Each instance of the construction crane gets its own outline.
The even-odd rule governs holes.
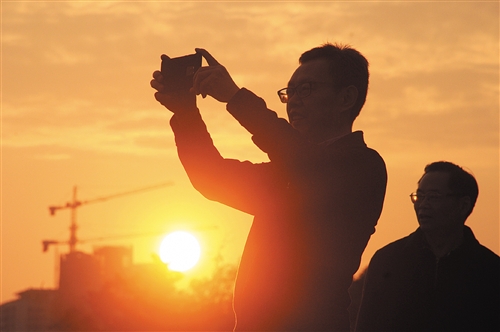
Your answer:
[[[167,182],[159,184],[153,186],[145,187],[134,190],[97,198],[89,200],[81,201],[77,199],[77,186],[73,186],[73,191],[72,200],[61,206],[49,206],[49,211],[51,216],[55,215],[56,211],[64,209],[71,209],[70,226],[70,237],[68,241],[46,240],[42,240],[43,252],[47,251],[50,245],[65,243],[65,244],[69,244],[70,253],[74,252],[76,248],[76,244],[79,242],[86,242],[78,240],[77,235],[77,230],[78,228],[76,220],[76,210],[83,205],[100,202],[107,201],[107,200],[138,193],[157,189],[173,185],[173,182]]]

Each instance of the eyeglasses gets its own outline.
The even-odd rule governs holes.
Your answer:
[[[284,103],[288,103],[289,99],[295,94],[300,98],[304,98],[310,95],[313,85],[318,84],[332,84],[334,83],[324,82],[306,82],[301,84],[296,87],[289,87],[281,89],[277,92],[281,102]]]
[[[428,193],[426,194],[413,192],[409,195],[412,203],[420,203],[427,199],[429,203],[430,202],[436,202],[443,199],[445,197],[462,196],[459,194],[446,194],[432,193]]]

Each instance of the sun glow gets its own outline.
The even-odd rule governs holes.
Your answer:
[[[159,249],[160,253],[160,259],[167,264],[170,270],[182,272],[186,271],[194,267],[198,263],[201,253],[201,248],[197,239],[190,233],[183,231],[176,231],[167,235],[162,241]]]

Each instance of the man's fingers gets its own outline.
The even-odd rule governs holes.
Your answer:
[[[159,81],[162,81],[163,80],[163,76],[161,72],[157,70],[155,72],[154,70],[152,77],[153,75],[153,78]]]
[[[212,66],[212,67],[208,66],[210,67],[201,67],[195,74],[193,80],[193,89],[196,94],[205,94],[203,89],[205,85],[206,86],[208,80],[209,82],[212,74],[216,71],[216,67]]]
[[[161,92],[163,91],[164,87],[161,83],[156,80],[151,80],[150,84],[152,88],[153,88],[158,91]]]
[[[219,65],[219,63],[209,52],[204,49],[199,48],[195,48],[196,53],[201,54],[206,60],[209,66]]]

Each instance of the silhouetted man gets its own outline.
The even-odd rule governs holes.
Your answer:
[[[349,331],[348,307],[350,302],[348,290],[360,262],[360,258],[381,213],[387,180],[385,164],[377,152],[368,148],[364,142],[362,132],[352,132],[352,125],[365,101],[368,83],[368,63],[362,55],[352,48],[328,44],[308,51],[299,58],[300,65],[293,74],[287,87],[277,92],[281,101],[286,104],[289,121],[277,117],[276,113],[266,108],[265,102],[247,89],[238,87],[225,69],[205,50],[197,49],[210,65],[197,71],[191,93],[175,95],[164,93],[163,76],[158,71],[153,74],[152,87],[156,89],[156,99],[174,113],[171,122],[180,159],[194,187],[206,197],[253,215],[254,219],[244,250],[238,272],[234,296],[237,330],[260,331],[290,331],[295,330],[318,331]],[[227,103],[226,108],[239,123],[249,131],[255,144],[268,155],[270,162],[254,163],[223,158],[214,146],[196,105],[195,94],[209,95],[221,102]]]
[[[420,227],[415,232],[384,247],[376,252],[369,265],[366,277],[363,296],[358,316],[356,331],[500,331],[500,257],[477,242],[471,229],[464,224],[474,207],[478,194],[478,186],[474,177],[457,165],[447,162],[436,162],[426,166],[424,176],[418,181],[418,190],[410,195]]]

